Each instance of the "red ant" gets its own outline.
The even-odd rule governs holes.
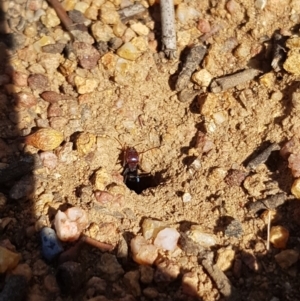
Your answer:
[[[153,149],[158,148],[159,147],[154,147],[139,153],[135,148],[136,147],[129,147],[123,146],[117,138],[115,138],[119,143],[122,147],[122,157],[123,155],[122,162],[123,169],[122,173],[121,173],[124,179],[124,183],[128,182],[126,181],[132,181],[130,182],[136,181],[138,184],[140,181],[140,177],[144,177],[149,175],[151,173],[143,173],[139,174],[139,170],[143,172],[144,172],[139,163],[140,162],[139,157],[139,155]]]

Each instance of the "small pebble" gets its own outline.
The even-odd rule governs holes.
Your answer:
[[[25,297],[28,289],[28,286],[27,281],[25,277],[21,275],[11,275],[6,279],[4,287],[0,293],[0,300],[3,301],[20,301],[24,300],[24,295]]]
[[[242,224],[237,220],[233,220],[226,228],[225,233],[225,235],[229,237],[233,237],[240,238],[242,236],[243,232]]]
[[[281,268],[286,269],[288,268],[297,262],[299,258],[299,251],[291,249],[286,249],[288,250],[284,250],[279,253],[275,255],[275,259],[278,264],[279,264]]]
[[[216,263],[219,268],[223,271],[229,270],[233,264],[233,263],[235,256],[235,252],[232,248],[228,247],[230,248],[222,248],[218,250],[218,254]]]
[[[81,287],[84,280],[83,274],[83,270],[80,263],[69,261],[60,265],[57,270],[56,279],[58,285],[60,289],[63,294],[71,294],[77,292]]]
[[[50,228],[46,227],[41,230],[40,234],[42,242],[42,253],[45,259],[49,261],[51,261],[63,251],[63,247],[58,239],[54,230]]]
[[[28,81],[29,87],[33,90],[43,90],[43,91],[49,88],[50,84],[47,76],[46,76],[42,74],[33,74],[28,77]]]
[[[157,233],[165,227],[165,223],[161,221],[148,218],[145,218],[142,224],[142,229],[143,237],[147,240],[153,237],[153,236],[155,237]]]
[[[14,269],[18,264],[21,258],[21,255],[17,253],[11,251],[6,248],[0,246],[0,273],[5,273],[6,271]]]
[[[99,53],[94,47],[89,44],[80,42],[74,42],[73,45],[75,52],[76,50],[77,57],[82,68],[87,69],[92,69],[97,66],[98,61],[100,57]]]
[[[276,249],[277,248],[282,249],[286,248],[287,243],[289,238],[289,231],[285,228],[281,226],[272,226],[270,232],[270,241]]]
[[[296,178],[298,179],[295,179],[292,185],[291,191],[294,196],[298,199],[300,199],[300,178]]]
[[[139,22],[132,24],[130,27],[133,31],[139,35],[142,35],[147,36],[149,33],[149,28],[145,25],[140,22]]]
[[[158,251],[157,247],[149,243],[147,240],[140,236],[136,236],[136,237],[132,239],[130,244],[133,257],[133,260],[139,264],[152,265],[156,259],[158,255]]]
[[[192,199],[192,197],[190,193],[186,192],[185,192],[182,197],[182,201],[185,203],[190,202]]]
[[[180,236],[180,235],[176,229],[172,228],[166,228],[160,231],[159,231],[154,241],[154,245],[159,248],[171,251],[173,251],[176,249],[178,240]]]

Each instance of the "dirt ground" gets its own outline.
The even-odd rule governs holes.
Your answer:
[[[297,92],[299,72],[289,72],[281,65],[289,54],[284,45],[283,57],[276,72],[271,66],[275,31],[281,32],[283,42],[299,33],[300,7],[298,0],[177,1],[176,9],[177,59],[169,60],[161,55],[161,37],[159,5],[148,1],[140,2],[147,8],[142,16],[133,17],[123,22],[127,28],[139,22],[149,29],[144,35],[127,30],[119,37],[115,35],[114,24],[105,24],[104,8],[96,19],[85,13],[90,34],[101,46],[109,44],[109,39],[103,40],[97,36],[107,34],[125,41],[141,36],[146,45],[134,60],[121,59],[117,48],[112,47],[101,50],[93,68],[88,68],[70,53],[44,52],[42,45],[70,42],[70,36],[45,1],[34,0],[2,1],[1,50],[2,55],[0,104],[1,108],[0,133],[1,245],[22,255],[19,265],[29,274],[25,300],[95,300],[266,300],[271,301],[300,300],[299,281],[299,201],[290,194],[294,179],[286,161],[275,149],[266,162],[251,170],[246,165],[273,142],[281,146],[299,132],[300,119],[296,105],[292,103],[293,93]],[[45,226],[52,227],[55,213],[73,206],[80,207],[87,212],[90,223],[84,234],[116,247],[109,258],[95,248],[85,246],[76,260],[84,269],[74,281],[55,279],[59,268],[57,260],[49,262],[43,258],[39,230]],[[200,43],[207,45],[207,54],[196,72],[205,68],[213,79],[252,67],[261,71],[254,79],[222,92],[213,94],[208,85],[201,87],[191,80],[188,86],[199,94],[185,102],[179,100],[175,85],[188,49]],[[150,267],[140,266],[132,260],[129,240],[142,233],[142,224],[145,219],[159,220],[181,232],[178,247],[174,252],[160,250],[156,263]],[[285,192],[284,202],[273,210],[276,214],[270,226],[281,225],[289,231],[289,238],[283,250],[272,246],[267,250],[267,216],[263,209],[256,212],[249,210],[251,203]],[[21,138],[42,127],[50,127],[63,133],[63,143],[47,152],[25,143]],[[123,184],[122,160],[126,147],[134,147],[140,153],[141,183],[131,182],[140,194]],[[94,7],[98,10],[108,2],[111,14],[133,3],[129,1],[79,1],[64,0],[65,7],[80,9]],[[208,249],[184,240],[192,225],[215,238],[216,243]],[[210,256],[212,266],[217,262],[232,291],[226,294],[202,262]],[[285,250],[295,250],[297,259],[286,267],[280,266],[275,256]],[[8,271],[0,276],[0,300],[14,300],[3,295],[4,288],[12,272]],[[113,197],[106,202],[95,198],[95,191],[108,191]],[[179,272],[172,278],[169,266],[164,270],[162,262],[170,262]],[[44,91],[57,92],[54,101],[41,96]],[[105,25],[97,33],[90,28],[100,20]],[[209,142],[210,151],[203,151],[200,137]],[[120,240],[125,242],[125,256],[120,255]],[[60,281],[72,287],[71,291],[63,292]],[[241,170],[237,179],[229,176],[232,170]],[[79,138],[82,133],[91,135],[82,143]],[[65,251],[75,243],[62,243]],[[224,268],[220,267],[220,258],[228,265]],[[6,171],[14,164],[12,175]],[[190,289],[183,280],[190,279]]]

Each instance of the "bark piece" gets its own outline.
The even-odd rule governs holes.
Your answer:
[[[174,5],[173,0],[165,0],[160,2],[161,21],[162,27],[162,40],[163,50],[165,54],[168,58],[172,59],[176,58],[176,39],[175,20],[175,16]]]
[[[248,169],[255,170],[257,167],[259,165],[266,162],[273,151],[278,150],[280,150],[280,146],[276,143],[273,143],[262,152],[259,155],[249,162],[246,168]]]
[[[248,69],[241,71],[234,74],[214,79],[211,84],[210,86],[211,90],[211,92],[216,93],[222,92],[234,87],[240,84],[242,84],[246,82],[251,80],[260,73],[260,71],[255,69]]]
[[[190,51],[186,58],[186,60],[180,73],[177,80],[176,86],[176,90],[179,91],[183,90],[187,85],[190,80],[192,73],[197,69],[204,57],[207,51],[206,47],[202,45],[198,45],[190,49]]]
[[[232,301],[239,300],[238,297],[235,287],[233,287],[226,275],[225,275],[223,271],[221,271],[217,265],[212,265],[210,261],[207,259],[202,260],[202,262],[203,266],[215,283],[221,294],[226,298],[229,298],[225,300]]]

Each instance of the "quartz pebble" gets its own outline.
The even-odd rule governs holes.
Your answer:
[[[142,35],[147,36],[149,33],[149,28],[145,25],[139,22],[132,24],[130,27],[133,31],[139,35]]]
[[[209,86],[212,79],[212,75],[205,69],[201,69],[200,71],[195,72],[192,76],[192,80],[200,86],[203,87],[207,87]]]
[[[270,232],[270,241],[276,249],[277,248],[282,249],[286,248],[286,245],[289,238],[289,231],[285,228],[281,226],[272,226]]]
[[[98,80],[94,78],[86,78],[79,76],[75,76],[75,80],[74,80],[77,91],[80,94],[84,94],[92,92],[97,88],[98,84]]]
[[[18,264],[21,258],[21,255],[17,253],[11,251],[5,248],[0,246],[0,273],[5,273],[6,271],[14,269]]]
[[[166,228],[160,231],[159,231],[154,241],[154,245],[159,248],[171,251],[173,251],[176,249],[178,240],[180,236],[180,235],[176,229],[172,228]]]
[[[58,238],[63,241],[74,241],[78,239],[82,231],[87,227],[88,223],[88,219],[87,215],[85,211],[77,207],[72,207],[63,212],[59,210],[58,211],[55,217],[54,224],[57,234]]]
[[[195,242],[204,247],[210,247],[215,245],[216,244],[216,240],[214,236],[210,234],[205,233],[202,231],[196,228],[191,228],[191,230],[186,233],[188,237],[192,239]]]
[[[50,228],[46,227],[41,230],[40,234],[42,243],[42,253],[45,259],[49,261],[53,260],[56,256],[63,251],[63,248],[56,235],[55,231]]]
[[[108,42],[112,37],[113,39],[113,31],[111,27],[110,26],[99,21],[96,21],[91,27],[92,34],[96,41]]]
[[[299,251],[291,249],[287,249],[282,251],[278,254],[275,255],[275,259],[278,264],[279,264],[281,268],[286,269],[288,268],[298,261],[299,257]]]
[[[136,237],[132,239],[130,244],[132,253],[133,255],[133,260],[139,264],[152,265],[156,259],[158,255],[158,248],[155,246],[151,244],[144,238],[140,236],[136,236]]]
[[[142,229],[143,237],[147,240],[151,238],[156,236],[158,232],[164,228],[166,226],[164,222],[157,220],[147,218],[143,220]]]
[[[128,42],[124,44],[117,50],[117,54],[122,58],[129,60],[134,61],[139,57],[141,53],[138,50],[132,43]]]

